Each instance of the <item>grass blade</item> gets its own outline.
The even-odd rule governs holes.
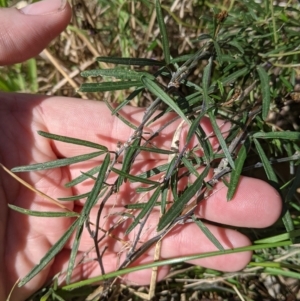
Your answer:
[[[150,211],[151,211],[156,204],[156,202],[159,196],[161,191],[161,187],[158,187],[152,195],[149,200],[149,201],[145,203],[145,206],[136,217],[133,222],[128,228],[125,233],[127,235],[139,224],[141,219]]]
[[[42,136],[50,139],[59,141],[72,144],[85,146],[88,147],[99,149],[104,151],[108,151],[107,147],[106,147],[102,145],[84,140],[79,139],[70,137],[53,134],[42,131],[38,131],[38,134]]]
[[[113,57],[97,57],[96,61],[114,64],[128,65],[145,66],[163,66],[166,64],[163,62],[157,61],[157,60],[142,58],[131,58]]]
[[[136,126],[130,122],[119,113],[118,112],[121,108],[119,105],[117,109],[114,109],[107,99],[104,99],[105,102],[107,106],[110,110],[112,115],[114,115],[118,118],[125,124],[135,130],[137,129],[137,126]],[[127,103],[126,99],[122,104],[126,105]]]
[[[239,151],[237,158],[235,162],[235,166],[236,168],[232,171],[230,179],[230,181],[227,193],[227,201],[231,200],[234,195],[236,190],[238,186],[239,179],[242,171],[245,160],[247,156],[247,153],[245,145],[242,145]]]
[[[75,263],[76,256],[77,254],[83,228],[85,222],[89,216],[91,210],[98,201],[98,196],[103,186],[106,174],[110,161],[110,154],[107,154],[103,162],[99,171],[97,179],[85,203],[81,212],[77,229],[76,236],[74,242],[72,246],[72,250],[70,255],[66,278],[66,282],[69,283],[71,278],[72,273]]]
[[[143,75],[148,77],[152,79],[156,78],[152,75],[146,72],[139,72],[134,70],[128,69],[114,68],[112,69],[97,69],[89,70],[81,72],[81,76],[84,77],[95,77],[102,76],[113,77],[118,79],[127,80],[135,80],[139,81],[141,76]]]
[[[219,128],[216,121],[216,118],[211,110],[210,112],[209,110],[208,114],[214,131],[218,139],[218,141],[222,149],[227,160],[233,170],[235,169],[235,165],[230,153],[227,146],[225,141]]]
[[[295,132],[286,131],[282,132],[267,132],[269,133],[262,132],[258,132],[253,134],[253,138],[258,139],[256,138],[267,139],[279,139],[296,140],[300,140],[300,134],[299,132]]]
[[[275,183],[278,183],[278,180],[276,175],[270,163],[268,158],[265,153],[262,147],[257,139],[254,139],[254,142],[255,146],[260,158],[262,161],[264,169],[269,180]]]
[[[101,155],[106,152],[100,151],[96,152],[95,152],[83,155],[79,155],[74,157],[55,160],[47,162],[34,164],[25,166],[14,167],[11,171],[16,172],[22,172],[33,171],[50,169],[54,168],[61,167],[73,164],[80,162],[86,161]]]
[[[11,204],[8,204],[8,207],[20,213],[32,216],[47,217],[79,217],[79,214],[75,212],[68,211],[62,212],[47,212],[35,211],[27,209],[22,208]]]
[[[20,287],[24,285],[28,282],[35,276],[53,259],[61,250],[72,234],[76,228],[79,222],[79,219],[76,219],[70,227],[64,234],[50,249],[44,257],[40,260],[39,264],[34,267],[19,283],[18,286]]]
[[[114,82],[92,83],[83,83],[79,89],[78,91],[81,92],[101,92],[112,91],[128,89],[132,87],[142,86],[142,83],[139,81],[116,81]]]
[[[144,77],[142,76],[141,80],[145,87],[156,96],[158,97],[164,102],[171,108],[181,117],[189,124],[190,122],[181,110],[170,96],[164,91],[153,81],[146,77]]]
[[[200,219],[197,219],[193,214],[192,219],[206,236],[218,249],[218,250],[223,251],[225,250],[221,244],[217,239],[207,227]]]
[[[128,179],[132,182],[138,182],[146,184],[154,185],[158,185],[160,183],[155,181],[154,181],[144,178],[136,176],[134,176],[123,171],[112,167],[111,170],[121,176],[126,179]]]
[[[158,225],[157,230],[158,231],[160,231],[170,224],[182,211],[184,207],[191,199],[201,188],[202,187],[204,178],[206,177],[209,171],[209,166],[206,166],[206,167],[202,173],[195,181],[191,186],[187,188],[184,192],[179,198],[165,214],[161,218]]]
[[[164,21],[163,14],[161,9],[160,0],[156,0],[155,5],[157,17],[157,19],[159,27],[162,40],[162,44],[163,48],[164,58],[167,65],[170,64],[170,53],[169,44],[166,27]]]
[[[264,121],[268,116],[270,108],[270,80],[268,75],[264,68],[262,66],[258,66],[257,69],[258,74],[260,79],[262,95],[262,117]]]

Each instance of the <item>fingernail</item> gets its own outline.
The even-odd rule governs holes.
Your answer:
[[[25,8],[20,9],[21,12],[28,15],[43,15],[53,13],[64,9],[65,5],[66,7],[67,0],[44,0],[29,5],[24,7]]]

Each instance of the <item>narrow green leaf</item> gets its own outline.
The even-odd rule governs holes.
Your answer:
[[[267,132],[269,133],[261,132],[257,132],[253,134],[253,138],[270,139],[277,139],[296,140],[300,140],[300,133],[298,132],[282,131],[284,132]]]
[[[68,182],[63,186],[67,187],[72,187],[88,179],[99,171],[101,167],[101,165],[98,165],[86,172],[81,174],[81,175]]]
[[[188,170],[189,172],[197,177],[199,177],[199,173],[198,172],[195,168],[194,165],[189,161],[191,160],[189,160],[183,156],[182,159],[182,161],[184,165]]]
[[[108,153],[105,157],[98,174],[97,179],[84,205],[80,214],[79,223],[77,229],[76,236],[72,248],[68,265],[66,278],[66,282],[69,283],[71,279],[71,277],[75,263],[76,256],[77,254],[83,228],[85,222],[89,216],[91,209],[94,207],[98,200],[98,197],[105,179],[107,170],[110,162],[110,154]]]
[[[127,147],[127,149],[125,149],[124,157],[121,171],[127,175],[128,175],[130,170],[133,158],[137,151],[136,146],[140,145],[141,138],[138,138],[134,140],[132,144]],[[117,191],[118,191],[124,180],[125,179],[126,179],[125,177],[120,175],[118,179],[116,187]]]
[[[193,120],[188,132],[186,139],[186,143],[189,143],[196,131],[199,127],[200,122],[203,117],[206,113],[203,109],[194,120]]]
[[[206,177],[209,171],[210,167],[206,165],[206,167],[202,173],[195,181],[191,186],[187,188],[184,192],[179,198],[165,214],[161,218],[158,225],[157,230],[158,231],[160,231],[170,224],[175,218],[179,216],[185,206],[191,199],[201,188],[202,187],[204,178]]]
[[[42,270],[62,249],[76,228],[79,222],[79,219],[76,219],[70,227],[58,241],[51,247],[47,253],[33,269],[18,283],[18,287],[20,287],[24,285],[28,282]]]
[[[114,64],[130,65],[145,66],[164,66],[165,64],[166,63],[162,62],[156,60],[143,58],[130,58],[112,57],[97,57],[96,61],[103,62]]]
[[[79,225],[78,225],[74,241],[72,246],[71,253],[69,259],[66,278],[66,283],[69,284],[70,282],[71,276],[74,268],[76,256],[77,255],[80,242],[84,224],[86,218],[84,218],[81,216],[79,220],[80,220]]]
[[[213,112],[211,111],[208,112],[208,113],[214,132],[216,135],[218,139],[218,141],[221,147],[228,162],[233,170],[235,169],[235,165],[230,153],[227,146],[225,141],[219,128],[216,121],[216,117],[215,117]]]
[[[142,209],[146,207],[144,206],[147,206],[148,201],[147,203],[140,203],[132,204],[128,204],[124,206],[127,209]],[[153,205],[156,206],[160,206],[161,204],[161,202],[157,202]]]
[[[156,96],[158,97],[170,107],[181,117],[189,124],[190,122],[183,112],[181,110],[170,96],[164,91],[153,81],[148,78],[144,77],[142,77],[141,80],[145,87]]]
[[[141,76],[143,75],[152,79],[156,78],[152,75],[146,72],[141,72],[129,69],[114,68],[112,69],[98,69],[88,70],[81,72],[81,76],[84,77],[95,77],[102,76],[113,77],[118,79],[127,80],[135,80],[139,81]]]
[[[34,164],[25,166],[21,166],[13,168],[12,169],[11,171],[16,172],[22,172],[33,171],[50,169],[54,168],[61,167],[73,164],[80,162],[86,161],[101,155],[106,152],[100,151],[96,152],[90,153],[89,154],[81,155],[69,158],[60,159],[47,162]]]
[[[137,148],[141,150],[141,151],[145,151],[154,153],[165,154],[174,154],[174,151],[162,149],[152,147],[148,147],[140,146],[139,147],[135,147]]]
[[[264,68],[262,66],[258,66],[257,69],[258,74],[260,79],[262,95],[262,117],[265,121],[268,116],[270,108],[270,80],[268,75]]]
[[[167,200],[169,188],[168,183],[166,183],[160,188],[162,189],[161,198],[161,214],[164,215],[166,211],[166,206],[169,202]]]
[[[203,101],[205,105],[205,108],[208,108],[211,101],[210,102],[210,98],[208,94],[211,78],[212,69],[213,63],[213,57],[210,57],[208,61],[208,63],[205,67],[203,73],[202,83],[203,93]]]
[[[70,197],[56,198],[60,201],[73,201],[83,199],[89,196],[90,192],[86,192],[88,193],[84,193],[79,195],[69,196]]]
[[[148,178],[166,171],[168,169],[169,163],[167,163],[165,164],[159,165],[150,170],[148,170],[138,175],[138,177],[144,178]]]
[[[282,219],[283,222],[287,232],[290,232],[294,230],[295,229],[294,225],[293,220],[292,218],[289,210],[287,210],[283,216]],[[294,238],[292,239],[291,239],[294,244],[295,242],[295,238]]]
[[[227,193],[227,199],[228,201],[232,199],[238,186],[239,180],[244,164],[245,160],[247,156],[247,153],[245,145],[243,144],[240,149],[238,153],[237,158],[235,161],[235,166],[236,168],[232,171],[230,179],[230,181]]]
[[[152,185],[154,186],[140,187],[138,187],[134,190],[138,193],[140,193],[147,192],[153,190],[158,186],[156,185]]]
[[[206,236],[218,249],[218,250],[223,251],[225,250],[223,246],[221,244],[213,234],[208,228],[201,220],[196,218],[194,214],[192,217],[192,219]]]
[[[166,27],[164,21],[164,19],[163,14],[161,9],[160,0],[156,0],[155,4],[156,10],[157,19],[159,27],[162,40],[162,44],[163,48],[164,58],[167,65],[170,64],[170,53],[169,44]]]
[[[79,139],[70,137],[53,134],[42,131],[38,131],[38,134],[42,136],[50,139],[59,141],[72,144],[85,146],[88,147],[99,149],[104,151],[108,151],[107,147],[106,147],[102,145],[84,140]]]
[[[152,195],[149,200],[149,201],[145,203],[145,206],[136,217],[133,222],[128,228],[125,233],[127,235],[136,227],[141,220],[148,212],[152,210],[155,205],[158,198],[160,194],[161,190],[161,189],[159,186]]]
[[[47,212],[35,211],[27,209],[22,208],[11,204],[8,204],[8,207],[20,213],[32,216],[47,217],[79,217],[79,214],[75,212],[66,211],[64,212]]]
[[[255,144],[256,149],[258,153],[263,164],[264,169],[269,180],[274,182],[278,184],[278,180],[276,175],[271,165],[269,160],[259,142],[257,139],[253,139]]]
[[[155,185],[159,185],[159,182],[154,181],[144,178],[143,178],[136,176],[131,175],[123,171],[112,167],[111,170],[121,176],[127,179],[128,179],[132,182],[138,182],[146,184]]]
[[[136,126],[129,121],[125,118],[113,108],[107,99],[104,99],[105,102],[108,108],[111,110],[112,114],[113,115],[114,115],[121,120],[125,124],[131,128],[133,128],[135,131],[137,128],[137,126]],[[122,103],[126,103],[126,99],[125,101]]]
[[[212,40],[213,42],[217,57],[216,55],[216,57],[220,64],[221,66],[223,62],[223,60],[222,52],[220,46],[218,42],[214,40]]]
[[[236,81],[239,77],[243,76],[249,72],[249,71],[248,67],[244,67],[244,68],[238,70],[238,71],[231,73],[230,74],[230,75],[220,81],[222,82],[224,86],[228,85]]]
[[[92,83],[84,83],[80,86],[79,91],[82,92],[99,92],[112,91],[130,89],[128,88],[142,86],[142,83],[139,81],[114,81],[116,82],[112,82]]]

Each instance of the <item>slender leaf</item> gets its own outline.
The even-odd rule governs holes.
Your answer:
[[[144,178],[136,176],[131,175],[123,171],[112,167],[111,170],[121,176],[125,178],[130,180],[132,182],[138,182],[146,184],[155,185],[159,185],[159,182],[154,181]]]
[[[8,204],[8,207],[20,213],[32,216],[47,217],[79,217],[79,214],[75,212],[68,211],[60,212],[47,212],[35,211],[27,209],[22,208],[11,204]]]
[[[300,140],[300,134],[299,132],[295,132],[286,131],[282,132],[267,132],[269,133],[261,132],[257,132],[253,134],[253,138],[270,139],[279,139],[296,140]]]
[[[154,186],[140,187],[138,187],[134,190],[138,193],[140,193],[147,192],[153,190],[158,186],[156,185],[152,185]]]
[[[83,199],[89,196],[90,192],[86,192],[88,193],[84,193],[79,195],[69,196],[70,197],[56,198],[60,201],[74,201],[78,200]]]
[[[82,92],[99,92],[112,91],[128,89],[132,87],[135,87],[142,86],[142,83],[139,81],[114,81],[116,82],[112,82],[92,83],[84,83],[80,86],[79,91]]]
[[[231,83],[236,81],[237,79],[238,78],[245,75],[249,72],[249,68],[247,67],[243,67],[245,68],[242,68],[237,71],[230,74],[230,75],[220,81],[222,82],[224,86],[231,84]]]
[[[242,145],[239,151],[237,158],[235,162],[235,166],[236,168],[232,171],[230,179],[230,181],[227,193],[227,199],[228,201],[231,200],[235,193],[236,189],[237,189],[240,177],[244,164],[245,160],[247,156],[247,153],[245,145]]]
[[[192,219],[206,236],[218,249],[218,250],[223,251],[225,250],[223,246],[221,244],[209,229],[200,219],[197,219],[193,214]]]
[[[105,102],[108,108],[111,110],[112,114],[113,115],[114,115],[121,120],[125,124],[131,128],[133,128],[135,131],[137,128],[137,126],[136,126],[129,121],[120,114],[121,113],[116,112],[109,102],[108,100],[104,99]],[[125,101],[124,101],[125,103],[127,102]]]
[[[218,139],[218,141],[223,151],[226,158],[232,169],[235,169],[235,165],[230,153],[227,146],[225,141],[219,128],[216,121],[216,118],[211,110],[210,112],[209,110],[208,114],[214,131]]]
[[[129,173],[131,167],[132,161],[137,151],[136,146],[140,145],[141,138],[138,138],[134,140],[133,143],[126,148],[125,151],[121,172],[123,172],[126,176],[130,174]],[[116,187],[117,191],[118,191],[123,182],[126,177],[120,175],[118,179]]]
[[[98,165],[86,172],[81,174],[81,175],[70,181],[63,186],[67,187],[72,187],[88,179],[95,174],[101,169],[101,165]]]
[[[170,64],[170,56],[169,41],[168,39],[166,27],[164,21],[163,14],[161,9],[160,0],[156,0],[155,4],[156,10],[157,19],[159,27],[162,40],[162,44],[163,48],[164,58],[167,65]]]
[[[262,66],[258,66],[257,69],[258,74],[260,79],[262,95],[262,117],[265,121],[268,116],[270,108],[270,80],[268,75],[264,68]]]
[[[182,161],[184,165],[188,170],[189,172],[197,177],[199,177],[199,173],[198,172],[194,166],[190,161],[191,160],[189,160],[183,156],[182,159]]]
[[[170,107],[181,117],[189,124],[190,123],[186,116],[185,115],[181,110],[170,96],[164,91],[153,81],[148,78],[144,77],[142,77],[141,80],[146,88],[156,96],[158,97]]]
[[[210,98],[208,94],[209,87],[210,85],[211,77],[213,62],[213,57],[210,57],[208,61],[208,63],[205,67],[203,73],[202,83],[203,91],[203,107],[207,109],[209,106],[209,105],[211,102]]]
[[[19,288],[20,287],[24,285],[28,282],[34,277],[52,260],[61,250],[69,239],[72,234],[78,225],[80,219],[76,219],[70,227],[58,241],[51,247],[47,253],[33,269],[18,283]]]
[[[165,64],[166,63],[162,62],[156,60],[143,58],[130,58],[112,57],[97,57],[96,61],[103,62],[114,64],[130,65],[145,66],[164,66]]]
[[[138,177],[147,178],[148,178],[161,173],[166,171],[168,169],[169,165],[169,163],[167,163],[165,164],[159,165],[150,170],[148,170],[138,175]]]
[[[128,228],[125,233],[127,235],[137,226],[147,213],[151,211],[155,205],[158,198],[160,194],[162,188],[158,187],[147,202],[146,201],[145,206],[136,217],[133,222]]]
[[[113,77],[118,79],[127,80],[135,80],[139,81],[141,76],[143,75],[152,79],[156,78],[152,75],[146,72],[139,72],[134,70],[128,69],[114,68],[112,69],[97,69],[89,70],[81,72],[81,76],[86,77],[95,77],[102,76]]]
[[[47,162],[34,164],[25,166],[21,166],[13,168],[12,169],[13,172],[22,172],[33,171],[50,169],[54,168],[61,167],[73,164],[80,162],[86,161],[101,155],[106,152],[100,151],[96,152],[95,152],[83,155],[76,156],[69,158],[60,159]]]
[[[174,154],[174,151],[170,150],[161,149],[152,147],[148,147],[140,146],[136,148],[140,149],[142,151],[150,152],[154,153],[165,154]]]
[[[144,206],[147,206],[148,201],[147,203],[140,203],[132,204],[128,204],[124,206],[127,209],[142,209],[146,207]],[[160,206],[161,204],[161,202],[157,202],[153,205],[156,206]]]
[[[186,143],[189,143],[199,126],[199,124],[201,120],[205,114],[206,113],[203,109],[193,121],[189,129],[186,139]]]
[[[91,209],[94,207],[98,200],[98,197],[105,179],[107,170],[110,162],[110,154],[107,154],[103,162],[99,171],[97,179],[81,211],[79,221],[75,238],[74,243],[73,243],[68,265],[66,278],[66,282],[69,283],[70,281],[73,270],[75,263],[75,261],[79,246],[82,232],[84,223],[88,219]]]
[[[264,169],[269,180],[274,182],[278,184],[278,180],[276,175],[271,165],[269,160],[259,142],[257,139],[253,139],[255,144],[256,149],[262,161]]]
[[[187,188],[184,192],[179,198],[165,214],[161,218],[158,225],[157,230],[158,231],[160,231],[170,224],[175,218],[179,216],[185,206],[191,199],[201,188],[202,187],[204,178],[206,177],[209,171],[209,166],[207,166],[202,173],[195,181],[191,186]]]
[[[59,141],[72,144],[78,145],[82,145],[88,147],[99,149],[104,151],[108,151],[107,147],[106,147],[102,145],[84,140],[79,139],[70,137],[53,134],[42,131],[38,131],[38,134],[42,136],[50,139]]]

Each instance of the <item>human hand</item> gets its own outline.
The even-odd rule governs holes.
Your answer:
[[[107,146],[111,150],[115,149],[118,141],[125,142],[132,131],[112,115],[103,103],[69,98],[34,95],[0,93],[0,162],[9,168],[17,166],[50,161],[59,158],[75,156],[87,152],[86,148],[49,140],[38,136],[37,130],[88,140]],[[34,267],[50,248],[64,234],[74,219],[29,217],[8,209],[7,204],[13,204],[23,208],[40,211],[60,211],[56,206],[25,188],[0,170],[0,200],[1,204],[0,219],[0,300],[4,301],[16,280],[23,277]],[[196,211],[197,215],[208,220],[233,226],[258,228],[268,226],[275,222],[281,212],[281,200],[279,195],[271,186],[257,179],[242,177],[236,194],[230,202],[226,202],[226,189],[221,183],[217,185],[216,192],[207,200],[202,201]],[[42,15],[24,15],[14,9],[0,9],[0,64],[10,64],[24,60],[37,54],[68,24],[70,17],[70,9],[67,3],[60,11]],[[97,163],[93,162],[38,172],[19,174],[22,178],[35,187],[54,198],[65,197],[89,191],[91,185],[82,184],[73,189],[63,188],[65,183]],[[175,227],[162,241],[161,259],[211,251],[216,249],[195,224],[185,224],[179,232]],[[15,290],[11,300],[23,300],[39,288],[49,279],[58,272],[66,269],[72,244],[71,240],[48,266],[26,285]],[[215,269],[226,271],[235,271],[243,268],[251,259],[251,251],[237,254],[215,257],[194,261],[193,263]],[[210,230],[225,248],[233,248],[250,245],[248,238],[234,230],[208,225]],[[103,216],[121,211],[124,204],[133,203],[138,199],[133,195],[134,187],[127,184],[109,200]],[[108,272],[116,269],[123,246],[120,242],[108,238],[105,242],[109,247],[104,254],[105,271]],[[99,267],[97,262],[93,261],[76,268],[72,281],[99,275]],[[168,159],[162,155],[149,156],[135,162],[134,169],[136,173],[164,163]],[[169,149],[171,139],[178,123],[174,123],[164,131],[156,141],[158,147]],[[144,270],[125,276],[124,280],[139,284],[148,284],[150,271]],[[144,110],[139,108],[126,107],[123,114],[137,125],[142,118]],[[89,234],[84,231],[79,250],[79,258],[93,245]],[[157,221],[157,215],[152,215],[146,228],[150,230],[141,238],[146,241],[155,234],[154,228]],[[150,250],[138,260],[139,264],[152,261],[154,249]],[[71,210],[80,212],[83,202],[68,202],[66,206]],[[158,128],[174,115],[164,116],[152,129]],[[212,131],[208,120],[204,120],[201,125],[208,134]],[[61,1],[48,0],[37,5],[51,6]],[[168,267],[164,267],[159,270],[159,280],[168,273]],[[123,239],[122,228],[113,233]],[[91,221],[95,220],[96,208],[91,213]],[[89,258],[96,258],[95,252],[91,252]],[[23,29],[26,28],[26,36]]]

